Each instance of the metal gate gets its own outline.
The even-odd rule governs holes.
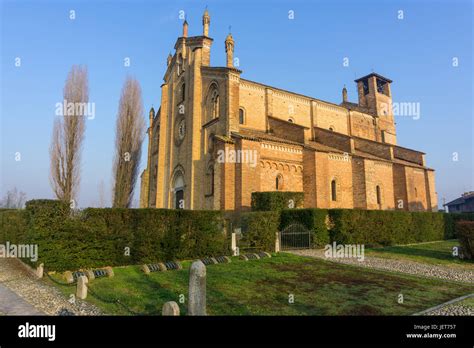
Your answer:
[[[311,231],[307,230],[302,224],[297,223],[293,223],[289,225],[279,233],[280,245],[281,250],[285,250],[306,249],[311,248]]]

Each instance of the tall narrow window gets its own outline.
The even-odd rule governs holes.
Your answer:
[[[208,196],[212,196],[214,193],[214,181],[215,179],[214,166],[212,163],[211,166],[210,164],[206,173],[207,184],[206,195]]]
[[[415,194],[415,198],[419,197],[418,196],[417,188],[414,189]]]
[[[332,180],[331,183],[331,197],[332,201],[336,201],[337,199],[337,189],[336,180]]]
[[[376,196],[377,204],[379,204],[380,206],[381,202],[381,193],[380,186],[377,185],[376,188]]]
[[[245,116],[244,111],[243,109],[239,109],[239,124],[244,124],[245,122]]]
[[[214,90],[213,93],[211,100],[211,110],[212,118],[216,118],[219,117],[219,96],[217,90]]]
[[[183,208],[184,191],[181,189],[180,189],[175,192],[175,209],[183,209]]]
[[[184,181],[183,176],[180,172],[174,176],[174,185],[173,183],[174,189],[174,203],[175,209],[183,209],[184,207]]]
[[[183,57],[181,53],[180,53],[178,57],[177,68],[177,72],[178,76],[181,75],[181,74],[184,70]]]
[[[281,174],[278,174],[275,181],[275,187],[277,191],[280,190],[282,190],[283,186],[283,178]]]
[[[181,89],[181,101],[184,101],[185,99],[185,94],[186,96],[185,91],[185,83],[183,83]]]

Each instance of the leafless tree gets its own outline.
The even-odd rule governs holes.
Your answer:
[[[53,190],[58,199],[70,202],[75,199],[78,191],[80,180],[80,164],[82,145],[84,139],[85,125],[85,106],[88,102],[89,97],[88,78],[87,68],[79,66],[72,66],[66,81],[63,92],[63,102],[68,104],[64,106],[65,113],[60,116],[57,116],[54,122],[52,140],[50,150],[50,179]]]
[[[133,195],[139,172],[139,167],[141,156],[141,148],[145,132],[145,121],[143,115],[143,108],[140,85],[136,79],[129,77],[125,81],[120,99],[116,125],[115,154],[113,170],[114,181],[113,198],[113,207],[131,207]]]
[[[103,208],[106,206],[105,189],[105,185],[103,180],[101,180],[98,187],[98,196],[99,194],[98,206],[99,208]]]
[[[23,191],[18,191],[16,187],[12,190],[9,190],[4,197],[0,202],[0,208],[18,209],[22,209],[23,208],[26,201],[26,195]]]

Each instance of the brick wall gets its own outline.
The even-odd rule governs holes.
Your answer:
[[[424,158],[423,153],[408,149],[397,146],[394,146],[393,149],[394,157],[397,158],[411,162],[416,163],[420,165],[424,165]]]
[[[428,206],[427,201],[427,195],[425,179],[425,174],[423,169],[409,167],[405,167],[405,171],[407,187],[407,195],[409,210],[413,211],[417,211],[426,210]]]
[[[323,129],[319,128],[315,128],[314,131],[315,136],[315,140],[320,143],[340,150],[341,151],[350,153],[352,152],[351,145],[351,138],[347,136]]]
[[[409,207],[408,202],[407,192],[406,179],[405,166],[398,164],[393,164],[393,174],[394,190],[395,208],[398,210],[408,210]]]
[[[305,135],[304,134],[305,128],[299,125],[286,121],[277,119],[273,117],[268,117],[269,130],[271,130],[272,134],[280,138],[300,143],[304,143],[305,139]]]
[[[393,209],[395,208],[392,164],[386,162],[376,161],[365,159],[364,161],[365,177],[366,185],[367,209]],[[379,186],[381,194],[381,201],[379,205],[377,202],[377,192],[376,187]]]
[[[391,147],[385,144],[367,140],[359,138],[354,138],[354,143],[355,149],[374,155],[378,157],[386,159],[391,160],[393,159],[393,155]]]

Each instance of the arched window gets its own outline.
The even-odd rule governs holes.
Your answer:
[[[208,96],[206,108],[207,108],[207,115],[206,122],[208,122],[212,120],[213,119],[218,118],[220,113],[219,96],[218,88],[216,84],[213,84],[210,89]]]
[[[212,118],[216,118],[219,117],[219,96],[217,91],[216,89],[213,93],[212,102],[211,100],[212,110]]]
[[[179,77],[184,70],[184,62],[182,54],[180,53],[178,57],[177,66],[177,73]]]
[[[332,180],[331,183],[331,197],[332,201],[336,201],[337,199],[337,187],[336,180]]]
[[[281,174],[278,174],[276,177],[275,183],[275,187],[277,191],[282,190],[283,188],[283,178]]]
[[[294,123],[294,122],[293,118],[289,118],[288,121],[289,122]]]
[[[184,209],[184,187],[185,189],[183,174],[182,176],[182,171],[177,171],[175,175],[174,176],[173,186],[174,196],[174,205],[175,209]]]
[[[239,110],[239,124],[245,124],[245,113],[243,109],[241,107]]]
[[[215,177],[214,166],[213,164],[210,164],[208,167],[206,174],[206,181],[207,185],[206,190],[206,195],[208,196],[212,196],[214,193],[214,181]]]
[[[334,126],[330,126],[329,129],[330,131],[334,131],[335,127],[334,129]]]
[[[380,206],[381,202],[381,190],[379,185],[377,185],[376,188],[376,196],[377,204],[379,204]]]

